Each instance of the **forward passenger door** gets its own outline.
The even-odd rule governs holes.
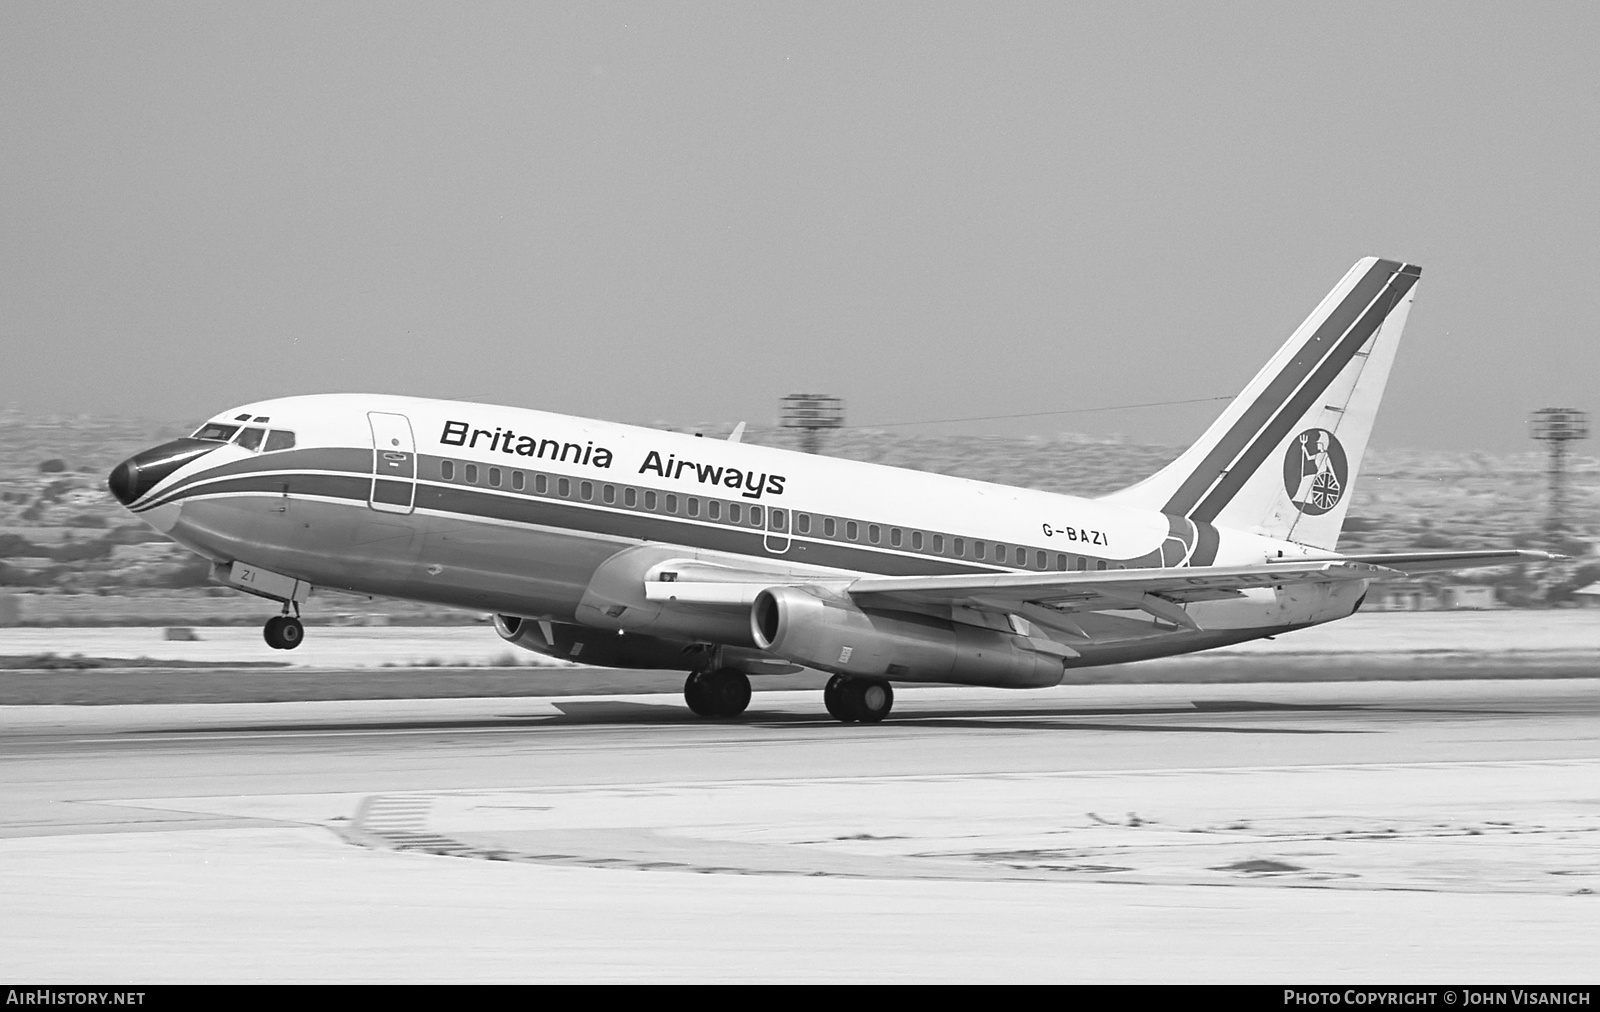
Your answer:
[[[378,511],[409,515],[414,508],[416,465],[413,433],[408,418],[400,413],[368,412],[373,442],[373,476],[369,499],[370,508]]]

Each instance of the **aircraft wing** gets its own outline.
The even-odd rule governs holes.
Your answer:
[[[1346,555],[1343,561],[1380,567],[1407,575],[1469,568],[1564,560],[1566,556],[1542,551],[1506,549],[1502,550],[1448,551]]]
[[[882,609],[900,606],[948,606],[1027,614],[1029,606],[1043,606],[1055,613],[1133,608],[1189,628],[1195,625],[1181,606],[1190,602],[1238,597],[1244,590],[1293,584],[1393,578],[1401,574],[1369,564],[1339,560],[1315,560],[1266,565],[1053,573],[1025,573],[898,577],[868,577],[855,580],[845,589],[860,607]]]

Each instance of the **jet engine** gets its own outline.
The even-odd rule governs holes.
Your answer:
[[[495,630],[503,639],[525,649],[551,657],[587,664],[610,667],[679,670],[690,670],[700,665],[695,657],[686,652],[687,643],[634,634],[627,634],[560,623],[544,622],[505,615],[496,615],[493,622]]]
[[[912,613],[868,612],[859,608],[847,597],[816,588],[776,587],[759,592],[751,610],[751,631],[759,648],[784,659],[838,674],[915,681],[950,682],[1001,687],[1036,687],[1058,685],[1065,669],[1061,658],[1033,649],[1026,636]]]

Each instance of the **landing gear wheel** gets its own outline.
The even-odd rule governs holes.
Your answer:
[[[856,719],[864,723],[873,723],[880,722],[889,714],[893,704],[893,688],[888,681],[862,679],[851,687],[851,699]]]
[[[697,671],[690,674],[685,683],[684,693],[687,704],[695,714],[706,717],[734,717],[745,711],[751,698],[751,688],[747,676],[737,669],[724,668],[708,671]]]
[[[298,618],[284,615],[269,619],[264,626],[263,635],[266,642],[273,649],[287,650],[296,648],[304,641],[304,627]]]
[[[876,723],[882,721],[893,707],[893,687],[886,681],[835,675],[824,688],[824,703],[830,714],[842,722]]]
[[[694,671],[689,674],[684,685],[684,694],[687,705],[696,715],[705,717],[714,716],[714,706],[705,685],[705,681],[710,672]]]
[[[824,691],[824,703],[829,714],[841,722],[853,722],[855,718],[848,706],[845,689],[852,680],[842,675],[834,675],[826,684]]]

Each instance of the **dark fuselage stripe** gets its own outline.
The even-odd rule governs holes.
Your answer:
[[[1337,339],[1344,334],[1383,290],[1389,278],[1404,265],[1394,261],[1382,260],[1376,262],[1319,327],[1288,366],[1276,375],[1161,509],[1168,514],[1188,515],[1206,492],[1229,467],[1315,368],[1334,350]]]
[[[281,470],[286,472],[333,471],[371,476],[373,468],[373,450],[344,447],[320,447],[264,453],[236,460],[192,474],[164,489],[157,495],[132,507],[136,512],[146,510],[177,498],[176,493],[199,484],[234,475],[258,475],[267,470]]]
[[[566,501],[495,493],[463,487],[417,482],[415,508],[480,520],[488,519],[633,540],[681,545],[687,549],[706,549],[762,559],[781,560],[882,575],[926,575],[1015,571],[1008,568],[964,563],[928,556],[899,555],[887,550],[796,536],[791,541],[805,546],[802,551],[768,552],[764,546],[768,533],[759,528],[741,528]],[[203,485],[191,485],[170,500],[249,494],[280,496],[286,478],[292,488],[288,495],[340,500],[366,507],[372,476],[311,474],[292,475],[267,474],[223,479]]]
[[[1305,384],[1288,402],[1190,516],[1196,520],[1211,522],[1282,441],[1361,348],[1381,326],[1389,314],[1404,298],[1418,279],[1418,275],[1401,272],[1393,275],[1391,285],[1378,298]]]
[[[1191,557],[1190,566],[1203,567],[1212,565],[1215,561],[1220,541],[1219,531],[1209,523],[1196,521],[1195,525],[1198,533],[1198,543]]]

